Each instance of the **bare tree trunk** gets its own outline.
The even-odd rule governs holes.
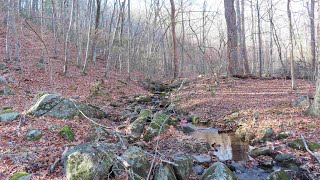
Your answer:
[[[185,46],[184,48],[185,42],[185,30],[184,15],[184,2],[185,1],[181,0],[181,10],[182,8],[181,12],[182,10],[181,15],[181,23],[182,35],[181,50],[181,54],[180,69],[179,67],[180,71],[180,76],[183,76],[184,70],[184,50]]]
[[[63,74],[65,75],[67,74],[68,64],[68,52],[67,54],[68,50],[68,45],[70,30],[72,25],[73,19],[74,3],[75,0],[72,0],[71,2],[70,17],[69,24],[67,32],[65,39],[64,48],[64,63]]]
[[[288,0],[287,3],[287,13],[289,21],[289,26],[290,42],[290,57],[291,71],[291,75],[292,89],[295,90],[297,89],[296,80],[295,81],[294,60],[294,56],[293,49],[294,51],[293,47],[294,49],[293,40],[293,32],[292,21],[290,5],[291,0]]]
[[[127,4],[128,8],[128,52],[127,67],[127,72],[129,75],[130,78],[131,66],[130,67],[131,59],[131,2],[132,1],[128,0],[128,6]]]
[[[11,58],[11,53],[10,38],[10,23],[11,19],[10,14],[10,0],[8,0],[7,3],[7,9],[6,24],[6,62],[10,62]]]
[[[268,70],[270,75],[273,74],[273,28],[274,30],[273,23],[273,2],[274,1],[270,0],[270,7],[269,14],[270,28],[269,39],[270,37],[269,48],[269,70]]]
[[[93,0],[89,1],[91,2],[91,4],[89,16],[88,30],[87,37],[87,41],[85,55],[84,65],[82,70],[82,74],[83,72],[85,75],[86,68],[87,68],[89,52],[90,39],[91,31],[92,30],[91,25],[93,10]]]
[[[256,34],[255,30],[256,26],[255,28],[254,13],[254,8],[253,1],[250,1],[251,5],[251,13],[252,25],[251,30],[252,28],[252,33],[251,37],[253,49],[252,50],[252,69],[251,73],[254,74],[256,73],[256,67],[257,63],[256,56]]]
[[[176,30],[175,25],[176,27],[175,14],[176,10],[175,9],[175,5],[174,0],[170,0],[171,6],[171,17],[172,33],[173,50],[173,59],[174,65],[173,76],[174,74],[173,78],[176,79],[178,76],[178,60],[177,43],[176,34]]]
[[[316,63],[316,45],[315,28],[315,0],[311,0],[311,5],[309,10],[309,6],[307,6],[310,22],[310,30],[311,36],[310,34],[311,42],[310,40],[311,55],[311,59],[312,67],[311,65],[312,71],[312,79],[315,79],[316,77],[316,68],[317,70]]]
[[[241,45],[243,61],[244,69],[244,74],[248,74],[249,72],[249,68],[248,59],[246,43],[245,30],[245,20],[244,13],[245,9],[244,8],[244,0],[242,0],[241,3],[241,27],[242,25],[241,31],[242,29],[241,33],[241,37],[242,35],[241,40],[242,40]]]
[[[96,14],[95,25],[94,35],[92,45],[92,60],[95,65],[96,62],[96,44],[98,32],[99,25],[100,19],[101,2],[101,1],[102,0],[96,0],[97,8]]]
[[[51,0],[52,10],[52,26],[54,38],[54,57],[57,57],[57,35],[56,20],[56,11],[55,7],[54,0]]]
[[[320,116],[320,70],[318,66],[317,77],[316,90],[314,98],[314,101],[311,107],[310,108],[308,113],[312,115]],[[320,24],[320,3],[318,3],[318,24]],[[318,35],[317,40],[317,44],[319,50],[320,44],[320,36]],[[317,58],[318,64],[320,61],[320,56],[318,56]],[[318,27],[318,33],[319,35],[320,33],[320,27]]]
[[[77,1],[76,6],[76,11],[77,9],[75,21],[76,21],[76,32],[77,36],[76,38],[77,50],[77,54],[76,63],[78,68],[82,67],[81,66],[81,62],[82,48],[82,33],[80,31],[80,14],[81,16],[80,10],[80,6],[79,1]]]
[[[257,17],[258,16],[257,18],[258,22],[258,44],[259,48],[258,46],[259,62],[259,76],[262,77],[263,69],[263,64],[264,64],[262,52],[262,45],[261,24],[261,20],[260,9],[258,0],[256,2]]]
[[[13,2],[12,5],[12,19],[9,20],[11,20],[13,33],[15,49],[14,58],[15,61],[20,61],[20,45],[18,35],[17,33],[16,20],[15,14],[16,10],[15,2]]]
[[[236,15],[234,7],[234,0],[224,0],[225,13],[225,17],[227,25],[227,51],[227,55],[229,63],[228,66],[228,72],[230,76],[239,75],[240,70],[239,72],[237,53],[237,34],[236,19]]]

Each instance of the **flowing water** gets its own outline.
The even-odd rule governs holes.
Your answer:
[[[232,160],[237,161],[245,161],[249,160],[247,153],[249,149],[249,145],[247,142],[243,142],[233,133],[218,133],[218,130],[213,128],[206,128],[193,127],[196,131],[193,133],[193,137],[203,140],[209,143],[209,144],[214,151],[214,155],[218,157],[220,161]]]

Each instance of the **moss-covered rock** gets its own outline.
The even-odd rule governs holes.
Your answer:
[[[281,171],[276,171],[270,174],[267,178],[267,180],[290,180],[290,178],[288,174],[288,173],[283,170],[279,170]]]
[[[127,131],[127,132],[130,136],[130,141],[135,141],[140,138],[140,137],[144,130],[144,128],[152,114],[152,111],[148,109],[145,109],[141,110],[137,119],[128,126]]]
[[[13,112],[13,108],[10,106],[4,106],[2,109],[1,113],[9,113]]]
[[[237,180],[236,176],[234,174],[227,166],[220,162],[217,162],[213,164],[203,173],[202,178],[204,180]]]
[[[74,140],[75,133],[73,131],[71,127],[66,125],[67,126],[65,126],[57,133],[59,134],[66,139],[71,142],[72,141]]]
[[[249,153],[250,156],[255,157],[262,155],[271,155],[273,151],[271,148],[266,146],[267,147],[261,147],[252,149]]]
[[[28,129],[28,131],[27,131],[25,136],[26,140],[31,141],[35,141],[41,139],[42,135],[42,134],[41,130],[37,129]]]
[[[82,144],[77,146],[73,149],[67,152],[63,160],[65,169],[66,176],[68,180],[76,180],[80,179],[85,180],[100,179],[107,178],[108,176],[115,157],[113,152],[114,150],[114,146],[110,144],[96,143],[88,143]]]
[[[278,154],[277,156],[276,154],[275,160],[282,163],[283,162],[292,160],[295,156],[292,154]]]
[[[146,141],[150,141],[152,138],[156,136],[160,133],[166,130],[168,127],[167,122],[168,124],[168,115],[165,114],[161,112],[156,112],[158,113],[155,113],[150,124],[147,129],[147,131],[144,136],[144,140]]]
[[[145,153],[142,149],[141,147],[134,146],[130,146],[124,153],[120,158],[121,159],[125,161],[120,161],[114,165],[112,169],[114,174],[117,176],[121,175],[124,172],[129,172],[131,177],[134,179],[144,179],[148,176],[150,165],[150,163]],[[127,166],[122,162],[126,162],[130,165],[129,169],[125,170]]]
[[[30,180],[31,178],[31,174],[30,174],[26,172],[17,172],[15,173],[11,176],[10,176],[9,180]]]
[[[200,123],[200,117],[193,115],[191,118],[192,124],[196,125]]]
[[[69,119],[81,114],[80,111],[88,117],[94,118],[98,118],[98,119],[106,117],[106,112],[97,107],[90,105],[83,104],[66,98],[64,98],[56,94],[43,94],[37,101],[30,109],[26,111],[26,114],[38,117],[41,116],[46,116],[63,119]]]
[[[171,165],[167,164],[161,164],[156,173],[154,177],[154,180],[176,180],[176,178],[174,172],[174,171]]]
[[[277,138],[278,140],[283,139],[285,139],[289,137],[289,135],[284,132],[280,132],[277,136]]]
[[[172,156],[173,162],[178,165],[177,166],[173,166],[174,171],[177,179],[180,180],[188,179],[190,174],[192,173],[192,167],[193,163],[192,159],[193,159],[191,156],[183,154],[176,154]]]
[[[296,139],[288,143],[288,146],[294,149],[306,151],[305,147],[301,139]],[[319,149],[320,149],[320,144],[315,142],[307,142],[308,148],[312,151]]]
[[[138,103],[147,103],[152,101],[152,100],[151,96],[140,96],[135,99]]]

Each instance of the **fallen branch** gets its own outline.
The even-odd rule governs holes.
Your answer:
[[[71,99],[70,99],[73,103],[74,105],[77,109],[85,118],[89,120],[94,124],[107,129],[115,129],[112,127],[110,127],[100,124],[96,122],[92,119],[85,115],[78,107],[75,102]]]
[[[301,135],[301,139],[306,149],[318,162],[319,164],[320,162],[320,157],[318,156],[309,149],[304,137]]]

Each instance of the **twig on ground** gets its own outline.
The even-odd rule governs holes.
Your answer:
[[[303,135],[301,135],[301,139],[306,149],[318,162],[319,164],[320,162],[320,157],[318,156],[309,149],[307,144]]]

